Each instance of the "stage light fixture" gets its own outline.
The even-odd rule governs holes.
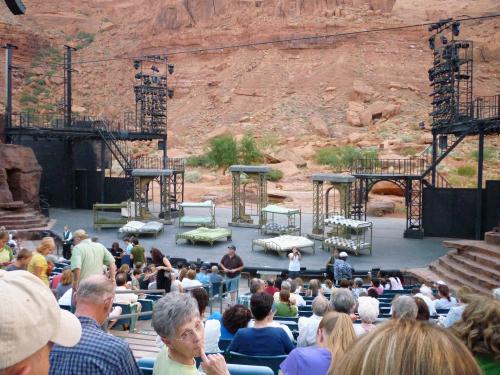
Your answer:
[[[422,120],[419,124],[419,128],[422,130],[425,130],[425,122],[423,121]]]
[[[151,69],[153,72],[159,73],[160,69],[159,71],[159,68],[154,65],[153,66],[152,64]]]
[[[135,79],[141,79],[142,77],[142,73],[138,72],[140,73],[138,73],[135,75]]]
[[[432,50],[436,49],[435,48],[435,37],[434,35],[430,37],[428,41],[429,41],[429,48]]]
[[[140,60],[134,60],[134,67],[136,70],[140,68],[140,64],[141,64]]]
[[[174,73],[174,65],[172,64],[168,64],[168,72],[170,75]]]
[[[442,35],[441,37],[441,41],[443,45],[446,45],[448,42],[448,38],[447,40],[446,36]]]
[[[167,92],[168,97],[171,99],[173,98],[174,94],[174,90],[172,89],[168,89]]]
[[[460,30],[460,22],[454,22],[452,25],[452,34],[455,36],[459,36]]]

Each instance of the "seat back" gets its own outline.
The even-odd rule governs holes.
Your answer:
[[[137,360],[137,363],[143,375],[152,375],[155,362],[156,358],[148,358],[144,357]]]
[[[230,375],[274,375],[274,373],[272,369],[268,367],[264,366],[255,366],[235,364],[227,364]]]
[[[151,301],[156,301],[162,298],[164,296],[160,294],[146,294],[144,298],[144,299],[153,300]]]
[[[295,322],[295,324],[298,320],[298,318],[297,316],[295,317],[274,316],[273,320],[276,320],[286,322]]]
[[[131,318],[121,318],[123,319],[118,319],[116,323],[113,325],[112,329],[116,329],[120,327],[123,328],[124,325],[128,325],[130,328],[131,324]],[[122,315],[128,314],[132,314],[131,305],[127,304],[123,304],[113,303],[113,306],[120,306],[122,309]]]
[[[251,356],[238,353],[234,352],[229,352],[225,354],[227,364],[235,364],[255,366],[260,366],[269,367],[274,373],[274,374],[278,375],[279,371],[279,366],[287,357],[286,355],[274,356]]]
[[[153,310],[153,306],[154,302],[152,300],[148,299],[139,299],[138,301],[142,306],[141,312],[149,312]],[[152,318],[152,316],[150,315],[148,316],[141,316],[137,319],[142,320],[151,320]]]
[[[221,339],[223,338],[219,339],[218,346],[220,350],[225,352],[227,348],[228,348],[232,341],[232,339]]]

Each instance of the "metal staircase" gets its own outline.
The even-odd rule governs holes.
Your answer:
[[[126,141],[118,140],[110,129],[110,125],[108,120],[103,119],[99,119],[94,121],[94,126],[97,131],[101,137],[103,141],[114,157],[120,165],[127,176],[129,176],[133,168],[133,167],[128,148],[128,144]]]

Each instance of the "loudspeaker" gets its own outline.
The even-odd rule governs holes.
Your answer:
[[[20,0],[5,0],[7,6],[11,12],[15,15],[21,15],[25,13],[26,9],[26,8],[22,1]]]
[[[165,140],[158,140],[158,144],[157,149],[160,150],[165,150],[166,145]]]

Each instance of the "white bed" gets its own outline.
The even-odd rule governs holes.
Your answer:
[[[252,251],[254,251],[256,246],[262,247],[266,253],[268,250],[277,251],[281,256],[281,253],[285,253],[292,250],[294,248],[302,249],[307,248],[311,248],[314,255],[315,251],[315,243],[311,240],[305,237],[299,236],[284,235],[272,238],[260,239],[254,239],[252,242]]]
[[[180,209],[179,214],[179,227],[186,226],[202,226],[211,228],[215,227],[215,205],[213,201],[209,200],[202,202],[184,202],[179,205]],[[192,210],[198,214],[195,215],[186,215],[186,209]],[[204,216],[199,215],[200,210],[207,212],[208,215]]]
[[[156,236],[162,231],[164,226],[162,223],[154,221],[146,222],[146,223],[138,221],[130,221],[119,229],[119,233],[132,234],[140,235],[141,234],[153,234]]]

